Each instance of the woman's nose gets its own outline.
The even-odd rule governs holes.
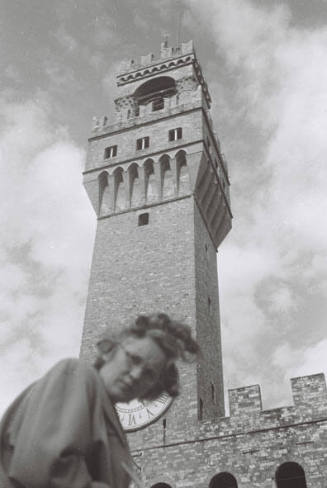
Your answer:
[[[130,377],[135,381],[140,380],[143,374],[143,366],[141,365],[134,365],[131,369],[129,373]]]

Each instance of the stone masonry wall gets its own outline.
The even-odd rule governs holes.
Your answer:
[[[326,384],[323,374],[292,379],[294,406],[262,411],[260,389],[257,385],[229,391],[231,416],[199,422],[195,428],[185,431],[183,439],[174,428],[167,430],[164,442],[160,442],[156,439],[133,450],[135,462],[139,467],[146,488],[150,488],[154,483],[163,482],[167,483],[173,488],[195,487],[207,488],[213,476],[221,472],[229,472],[236,478],[238,488],[276,488],[275,475],[280,464],[291,461],[300,464],[305,472],[307,488],[325,488],[327,484],[327,405]]]
[[[195,329],[195,306],[193,197],[182,199],[146,209],[149,214],[149,225],[138,226],[138,211],[132,211],[101,220],[98,224],[89,288],[85,320],[86,325],[82,342],[82,356],[92,360],[95,351],[93,346],[104,328],[109,325],[113,331],[125,326],[139,314],[163,311],[189,324]],[[174,422],[183,424],[197,416],[197,402],[195,365],[185,365],[180,372],[185,387],[182,401],[188,405],[188,414],[178,409],[174,415]]]
[[[198,373],[199,395],[203,403],[203,419],[213,417],[224,416],[224,398],[221,344],[220,319],[218,292],[217,263],[216,250],[209,235],[196,203],[194,207],[195,233],[195,257],[196,291],[197,337],[203,350],[202,358],[199,362]]]
[[[169,151],[172,147],[176,146],[176,141],[168,141],[168,130],[179,127],[183,127],[183,139],[177,142],[179,145],[200,140],[202,139],[202,117],[201,110],[197,109],[191,113],[180,113],[172,118],[162,118],[148,125],[147,124],[134,127],[101,137],[90,141],[88,156],[88,160],[86,170],[105,167],[106,165],[121,164],[122,161],[134,160],[144,156],[144,154],[150,157],[150,154],[155,153]],[[105,148],[116,144],[118,148],[117,157],[104,161],[104,154]],[[136,151],[136,139],[150,136],[150,145],[148,149]]]

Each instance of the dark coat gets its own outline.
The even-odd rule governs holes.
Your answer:
[[[126,437],[122,429],[114,408],[106,392],[102,379],[95,368],[77,359],[68,359],[60,362],[43,377],[24,391],[7,410],[0,425],[1,456],[0,461],[0,488],[108,488],[127,488],[129,480],[121,462],[131,465]]]

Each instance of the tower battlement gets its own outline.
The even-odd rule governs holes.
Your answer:
[[[292,396],[294,405],[290,407],[281,407],[283,409],[292,408],[299,413],[305,412],[309,415],[314,414],[327,414],[327,393],[325,377],[323,373],[292,378],[291,381]],[[245,416],[258,413],[263,411],[262,406],[261,390],[259,384],[228,390],[229,395],[230,417]],[[274,410],[279,411],[282,409],[271,409],[269,412],[273,413]]]
[[[204,107],[207,111],[210,107],[211,99],[207,85],[204,79],[200,65],[197,60],[192,40],[177,47],[169,47],[165,40],[161,45],[160,57],[156,58],[152,53],[141,57],[138,61],[133,59],[121,63],[116,79],[118,90],[118,96],[115,100],[115,111],[116,121],[128,125],[131,119],[135,119],[141,123],[153,110],[159,114],[177,106],[185,105],[185,103],[197,102],[198,107]],[[107,125],[103,121],[97,126]]]
[[[153,66],[158,64],[159,65],[164,61],[175,59],[179,59],[188,54],[191,58],[189,59],[195,59],[195,53],[193,40],[183,43],[176,47],[168,46],[168,41],[166,38],[161,44],[160,57],[156,57],[153,53],[141,56],[138,60],[134,58],[129,60],[123,60],[120,65],[119,70],[117,77],[120,77],[146,67]],[[181,64],[184,61],[180,61]]]

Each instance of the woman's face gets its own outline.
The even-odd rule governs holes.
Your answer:
[[[104,355],[106,362],[102,367],[99,372],[104,382],[107,392],[114,403],[119,402],[127,402],[133,399],[141,396],[153,386],[158,380],[167,360],[165,354],[157,343],[150,337],[138,338],[132,337],[128,337],[119,344],[111,351]]]

